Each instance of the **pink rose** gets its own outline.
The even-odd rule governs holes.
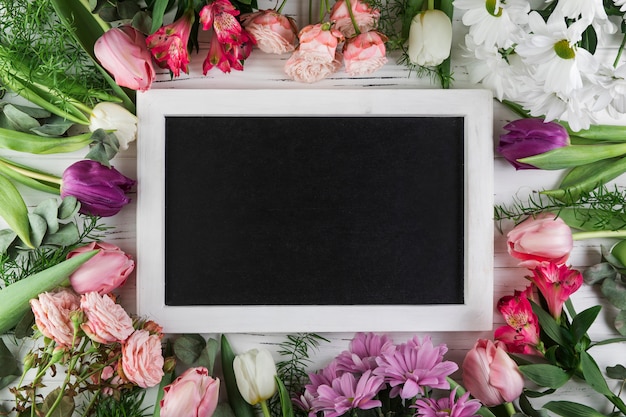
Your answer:
[[[337,52],[334,59],[328,62],[311,59],[310,55],[298,50],[286,61],[284,69],[285,73],[292,79],[299,82],[312,83],[321,80],[338,71],[341,67],[341,54]]]
[[[121,305],[115,303],[113,299],[107,295],[100,295],[94,291],[85,294],[81,296],[80,307],[85,314],[86,320],[81,326],[86,335],[93,340],[97,342],[106,344],[125,341],[134,331],[132,320]]]
[[[563,220],[551,213],[543,213],[534,218],[531,217],[518,225],[508,233],[507,238],[508,252],[514,257],[522,260],[521,265],[529,268],[533,268],[544,262],[550,262],[558,264],[564,263],[567,259],[573,247],[573,239],[571,230]]]
[[[160,403],[161,407],[160,414],[163,417],[176,417],[180,416],[191,417],[208,417],[212,416],[217,406],[219,394],[220,381],[209,376],[207,368],[201,367],[197,367],[188,369],[170,384],[164,387],[164,396]]]
[[[145,330],[136,330],[122,345],[122,370],[125,378],[143,388],[147,388],[157,385],[161,380],[164,374],[163,367],[164,363],[164,359],[162,355],[161,340],[160,335],[152,334]]]
[[[67,257],[68,259],[81,253],[88,252],[95,249],[99,250],[99,252],[76,270],[70,277],[70,282],[73,289],[80,294],[95,291],[102,295],[111,292],[126,282],[127,278],[134,269],[135,264],[131,257],[125,253],[117,246],[104,242],[92,242],[87,245],[76,249],[70,252]]]
[[[343,48],[343,53],[346,72],[351,76],[356,76],[369,74],[381,68],[387,61],[385,44],[387,37],[375,31],[369,31],[358,35],[346,41]]]
[[[462,365],[464,385],[471,395],[481,401],[485,406],[492,407],[506,402],[510,402],[518,398],[522,392],[524,385],[524,379],[518,368],[517,364],[508,356],[503,343],[484,339],[479,339],[474,346],[466,355]]]
[[[35,319],[36,326],[44,336],[55,341],[59,346],[69,347],[73,346],[74,340],[74,328],[71,317],[74,314],[79,313],[79,306],[80,300],[79,296],[69,289],[61,289],[55,292],[46,292],[39,294],[38,299],[31,299],[30,303]]]
[[[299,35],[300,44],[297,50],[309,60],[327,63],[336,60],[336,53],[337,45],[344,40],[342,33],[335,29],[328,23],[318,24],[305,26],[300,32]]]
[[[254,13],[248,13],[241,16],[241,20],[244,27],[247,31],[256,41],[256,45],[264,52],[274,54],[281,54],[294,51],[297,40],[297,28],[294,19],[283,15],[272,9],[258,11]]]
[[[147,47],[144,35],[129,25],[108,29],[94,44],[94,54],[104,68],[113,75],[117,84],[135,90],[146,90],[150,88],[155,77],[155,73],[150,52]]]
[[[380,15],[380,11],[371,7],[367,4],[358,0],[350,0],[353,15],[360,32],[367,32],[376,28]],[[338,0],[331,9],[330,21],[335,23],[334,27],[341,32],[347,38],[351,37],[355,35],[355,30],[345,0]]]

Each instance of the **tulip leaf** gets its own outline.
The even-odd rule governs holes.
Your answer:
[[[572,376],[558,366],[549,364],[531,364],[529,365],[523,365],[519,366],[519,369],[528,379],[541,386],[555,389],[564,385]]]
[[[577,417],[605,417],[605,415],[590,407],[581,404],[568,401],[551,401],[542,406],[546,409],[558,415],[566,417],[576,416]]]
[[[91,133],[87,133],[78,135],[64,137],[52,138],[30,133],[20,132],[10,129],[0,128],[0,148],[21,152],[36,154],[48,154],[73,152],[83,148],[91,143]]]
[[[244,399],[238,389],[234,372],[233,363],[235,355],[226,336],[222,334],[221,339],[221,350],[222,368],[228,399],[236,417],[255,417],[254,408],[248,403]]]
[[[36,170],[0,157],[0,173],[7,177],[34,189],[50,193],[59,194],[60,192],[60,185],[61,179],[53,176],[42,171]],[[28,171],[30,172],[29,176],[25,175],[23,171]],[[32,178],[33,173],[38,178]]]
[[[518,162],[531,165],[544,170],[558,170],[578,166],[595,162],[601,160],[617,157],[626,154],[626,144],[606,144],[584,145],[571,145],[558,148],[536,155],[524,158],[518,159]]]
[[[278,388],[278,392],[279,396],[281,409],[282,413],[282,417],[294,417],[294,413],[290,395],[283,382],[278,376],[275,376],[275,380]]]
[[[212,417],[236,417],[233,411],[233,410],[228,403],[219,403],[216,408],[216,409],[213,414]]]
[[[597,317],[602,307],[598,305],[589,308],[579,313],[573,318],[570,329],[574,340],[574,343],[578,343],[582,339]]]
[[[519,398],[519,403],[520,407],[524,414],[530,417],[549,417],[549,413],[542,409],[538,410],[534,409],[527,396],[523,394]]]
[[[30,239],[30,226],[28,216],[28,211],[25,203],[16,187],[5,177],[0,174],[0,201],[3,201],[0,205],[0,215],[25,244],[32,248],[33,246]]]

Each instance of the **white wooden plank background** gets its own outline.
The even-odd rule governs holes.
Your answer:
[[[367,76],[351,78],[341,71],[332,77],[314,84],[300,84],[287,79],[281,68],[288,57],[268,55],[256,50],[246,62],[244,71],[223,74],[214,68],[207,76],[202,76],[201,67],[207,51],[205,43],[199,54],[192,54],[191,73],[171,81],[168,72],[161,70],[154,88],[197,88],[200,95],[203,88],[279,89],[294,88],[439,88],[427,79],[418,79],[403,66],[396,64],[397,54],[390,54],[389,63],[377,72]],[[534,191],[554,187],[559,179],[561,172],[529,171],[516,171],[501,158],[494,159],[495,185],[494,196],[496,203],[511,203],[514,196],[522,198]],[[505,237],[496,231],[494,235],[495,249],[494,257],[495,269],[494,303],[501,297],[526,286],[525,270],[516,266],[516,261],[506,253]],[[572,298],[577,311],[599,303],[606,305],[596,324],[591,330],[591,336],[595,341],[616,335],[610,323],[617,312],[603,302],[596,289],[584,286]],[[131,254],[136,253],[135,224],[136,217],[134,201],[107,222],[116,228],[106,239]],[[2,154],[23,163],[60,175],[69,164],[83,157],[86,151],[63,155],[35,156],[2,151]],[[447,344],[449,348],[448,359],[460,362],[477,338],[492,338],[493,332],[430,333],[435,342]],[[236,353],[255,347],[266,347],[275,352],[276,344],[285,339],[283,334],[228,334],[229,339]],[[599,411],[608,413],[611,409],[601,396],[581,384],[570,383],[560,390],[559,399],[571,399],[598,407]],[[454,22],[453,52],[454,88],[481,88],[469,84],[464,69],[458,66],[460,51],[458,46],[467,30],[460,22],[460,16],[456,10]],[[315,356],[314,368],[322,367],[335,355],[346,348],[353,333],[322,334],[332,342],[323,346]],[[581,268],[599,262],[601,240],[576,242],[571,258],[572,265]],[[622,345],[610,345],[593,349],[592,353],[602,368],[618,363],[626,364],[626,347]],[[113,162],[115,167],[126,175],[136,179],[136,147],[133,143],[129,150],[117,156]],[[504,125],[516,117],[497,102],[494,107],[494,145]],[[132,313],[135,308],[135,283],[133,275],[120,291],[120,302]],[[291,0],[286,9],[288,14],[295,16],[301,26],[308,2]],[[45,195],[20,187],[28,204],[34,207]],[[414,335],[395,332],[392,337],[400,344]],[[5,390],[0,393],[0,401],[10,406],[12,396]],[[496,311],[494,312],[494,329],[504,323]],[[273,7],[273,3],[263,0],[258,2],[263,9]],[[616,392],[619,384],[615,381],[609,384]],[[21,347],[21,352],[25,353],[26,347]],[[218,337],[215,333],[206,337]],[[271,96],[267,103],[271,106]]]

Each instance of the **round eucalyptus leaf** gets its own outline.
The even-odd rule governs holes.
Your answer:
[[[45,219],[47,225],[48,233],[55,233],[59,229],[59,225],[57,217],[58,215],[58,204],[56,199],[52,198],[53,199],[47,199],[42,201],[37,205],[33,211],[33,213],[38,215]]]
[[[611,304],[620,309],[626,309],[626,287],[615,279],[605,279],[602,284],[601,290],[603,294]]]
[[[604,262],[592,266],[584,270],[583,273],[584,282],[589,285],[597,284],[607,278],[612,279],[616,279],[619,273],[617,271],[615,267],[608,262]]]
[[[53,234],[48,234],[43,238],[42,244],[46,245],[61,246],[70,246],[74,244],[79,241],[80,237],[78,228],[75,223],[68,223],[61,226],[57,232]]]
[[[197,334],[185,334],[175,340],[173,347],[174,349],[175,356],[187,365],[191,365],[195,363],[201,355],[206,345],[204,338]]]
[[[15,240],[17,236],[17,235],[13,230],[9,229],[3,229],[5,230],[0,230],[0,253],[6,253],[8,249]]]
[[[40,124],[35,118],[30,116],[13,105],[10,104],[3,107],[3,113],[9,126],[14,130],[24,132],[28,132],[32,129],[40,126]]]
[[[61,220],[65,220],[70,218],[76,215],[80,208],[80,202],[73,196],[66,196],[61,202],[58,208],[58,218]]]
[[[626,380],[626,367],[620,364],[614,366],[606,368],[606,372],[608,377],[613,379],[622,380]]]
[[[614,321],[614,326],[617,331],[623,336],[626,336],[626,310],[621,309],[623,310],[620,310],[616,317]]]
[[[34,213],[29,213],[28,216],[30,227],[30,236],[31,242],[34,247],[39,247],[42,242],[47,230],[47,223],[45,219],[39,215]]]

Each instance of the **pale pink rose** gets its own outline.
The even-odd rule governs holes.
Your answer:
[[[65,347],[70,347],[79,340],[74,341],[74,327],[71,318],[72,315],[79,313],[80,297],[70,289],[61,289],[55,292],[46,292],[39,294],[38,299],[31,299],[30,303],[35,319],[36,326],[44,336],[54,341],[59,345]]]
[[[272,9],[267,9],[252,13],[248,13],[241,16],[242,24],[249,34],[256,40],[256,44],[261,51],[273,54],[281,54],[294,51],[297,40],[297,35],[298,31],[294,19],[283,15]]]
[[[220,381],[209,376],[208,370],[203,367],[197,367],[188,369],[170,384],[164,387],[164,396],[160,403],[161,407],[160,414],[163,417],[177,417],[181,416],[190,417],[209,417],[213,415],[218,403]]]
[[[509,254],[518,259],[522,260],[521,265],[532,269],[544,262],[551,262],[557,264],[563,264],[568,258],[573,246],[573,236],[570,228],[561,218],[557,217],[552,213],[543,213],[533,218],[531,217],[518,225],[507,234],[507,244]]]
[[[285,73],[292,79],[299,82],[312,83],[321,80],[338,71],[341,67],[341,54],[337,51],[334,60],[328,62],[314,59],[308,53],[304,53],[297,49],[286,62],[284,69]]]
[[[86,321],[80,326],[88,337],[97,342],[106,344],[125,341],[134,331],[132,320],[121,305],[117,304],[109,295],[100,295],[94,291],[85,294],[81,296],[80,306],[85,315]]]
[[[135,90],[146,90],[150,88],[155,76],[151,53],[147,48],[145,36],[130,25],[125,25],[107,30],[94,44],[94,54],[102,66],[113,75],[117,84]]]
[[[157,385],[161,380],[164,374],[163,367],[164,363],[164,359],[162,355],[161,340],[160,335],[151,335],[147,330],[136,330],[122,345],[122,370],[125,378],[143,388],[147,388]]]
[[[300,43],[298,49],[301,56],[306,55],[307,60],[323,62],[333,62],[336,58],[336,53],[337,45],[344,40],[343,34],[337,30],[333,28],[331,24],[327,23],[319,24],[305,26],[299,33],[299,37]]]
[[[95,291],[102,295],[111,292],[126,282],[127,278],[134,269],[135,264],[131,257],[125,253],[117,246],[104,242],[93,242],[69,252],[67,259],[82,253],[97,249],[98,253],[78,268],[70,277],[70,282],[73,289],[80,294]]]
[[[370,32],[362,33],[346,41],[343,48],[343,55],[346,72],[351,76],[358,76],[372,73],[382,67],[387,61],[385,44],[387,37],[375,31]]]
[[[471,395],[481,401],[484,405],[489,407],[513,401],[519,397],[524,387],[524,379],[518,368],[517,364],[509,357],[503,343],[499,341],[494,342],[486,339],[479,339],[474,346],[466,355],[462,365],[464,386]]]
[[[360,32],[367,32],[376,28],[380,17],[380,11],[361,1],[357,0],[350,0],[351,7],[355,20]],[[352,37],[356,34],[345,0],[338,0],[331,9],[330,21],[335,23],[335,28],[342,32],[346,38]]]

